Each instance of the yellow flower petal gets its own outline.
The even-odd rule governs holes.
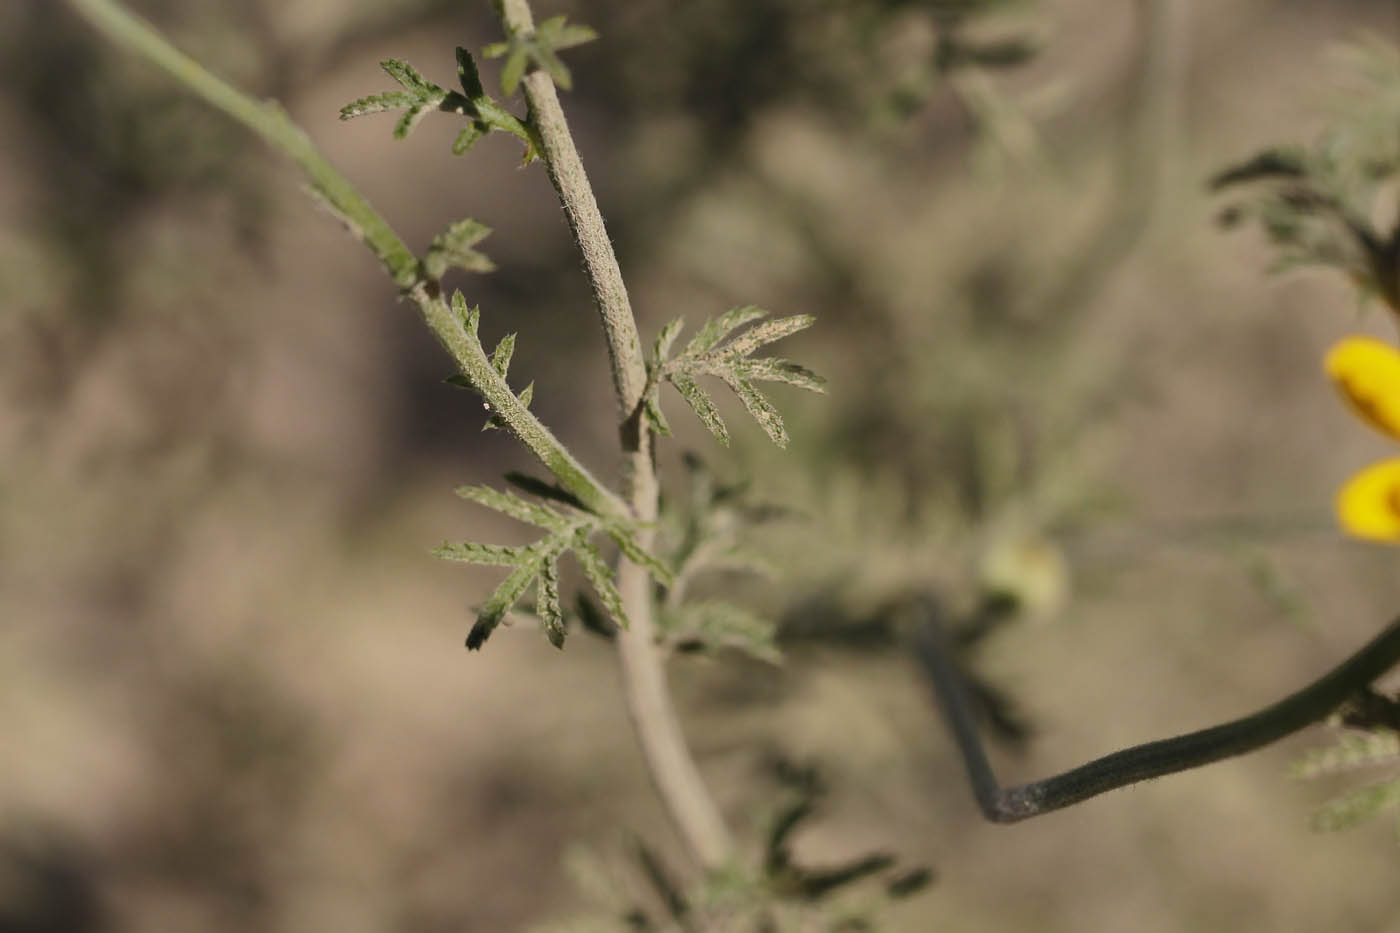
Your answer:
[[[1391,437],[1400,439],[1400,352],[1385,342],[1371,337],[1353,336],[1343,339],[1334,345],[1325,358],[1324,368],[1354,410],[1364,419]]]
[[[1379,462],[1364,469],[1352,477],[1338,492],[1335,504],[1339,522],[1348,533],[1359,538],[1400,544],[1400,457]]]

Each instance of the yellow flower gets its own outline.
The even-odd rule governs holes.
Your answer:
[[[1325,358],[1325,369],[1354,411],[1364,420],[1391,438],[1400,441],[1400,352],[1385,342],[1368,337],[1352,336],[1339,341]],[[1339,522],[1354,537],[1400,544],[1400,458],[1391,458],[1369,466],[1352,477],[1338,492],[1335,505]]]

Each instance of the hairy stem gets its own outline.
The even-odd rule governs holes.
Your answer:
[[[246,127],[293,160],[307,175],[316,194],[382,262],[393,279],[419,310],[425,322],[456,363],[463,375],[569,492],[599,514],[622,518],[630,514],[629,506],[588,472],[539,420],[524,407],[489,362],[479,342],[442,296],[437,283],[426,276],[418,259],[388,223],[316,147],[276,103],[259,101],[225,82],[171,45],[149,24],[112,0],[70,0],[72,7],[112,41],[139,54],[165,70],[181,84]]]
[[[638,333],[622,275],[595,198],[570,133],[551,77],[540,70],[525,76],[522,83],[532,122],[541,139],[544,160],[580,251],[607,342],[619,413],[621,443],[624,455],[623,494],[637,519],[651,523],[657,515],[658,486],[654,467],[651,432],[643,426],[638,412],[648,378]],[[618,584],[630,625],[616,639],[627,707],[653,782],[669,814],[696,860],[707,869],[716,869],[730,857],[732,844],[726,827],[685,742],[668,687],[663,655],[656,643],[651,588],[647,570],[619,556]],[[529,34],[534,28],[528,0],[497,0],[498,12],[508,35]],[[638,544],[650,550],[655,533],[645,529],[638,534]]]

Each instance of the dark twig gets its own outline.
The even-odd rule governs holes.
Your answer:
[[[1358,695],[1400,661],[1400,619],[1396,619],[1366,646],[1321,678],[1280,701],[1248,716],[1198,731],[1121,750],[1055,776],[1009,788],[999,785],[984,751],[966,689],[953,662],[936,605],[925,598],[916,609],[923,618],[916,641],[917,653],[932,682],[947,722],[962,755],[979,806],[988,820],[1001,823],[1016,822],[1076,804],[1093,797],[1137,782],[1195,768],[1264,747],[1321,720]]]

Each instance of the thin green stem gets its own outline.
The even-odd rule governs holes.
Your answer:
[[[554,83],[548,74],[540,71],[525,75],[521,85],[530,110],[530,120],[540,136],[544,160],[583,259],[607,342],[619,413],[621,444],[624,452],[623,493],[636,518],[651,523],[657,515],[658,485],[653,460],[652,433],[642,425],[639,408],[648,382],[645,361],[625,285],[598,206],[567,125]],[[652,588],[646,570],[620,556],[617,581],[630,625],[617,639],[620,669],[628,711],[658,794],[692,855],[707,870],[717,869],[729,859],[733,849],[728,830],[688,748],[669,692],[662,650],[656,641]],[[497,7],[507,34],[528,35],[534,27],[528,0],[498,0]],[[638,534],[638,544],[650,550],[655,533],[645,529]]]
[[[418,259],[388,223],[315,146],[277,103],[258,101],[209,72],[196,61],[173,47],[154,27],[112,0],[69,0],[73,7],[110,40],[135,52],[167,71],[181,84],[252,131],[297,163],[309,177],[313,190],[385,266],[393,280],[415,304],[426,323],[472,385],[569,492],[597,513],[616,518],[629,517],[631,507],[592,476],[520,401],[490,363],[478,339],[444,300],[437,282],[426,276]]]
[[[997,781],[982,744],[971,703],[951,655],[937,605],[923,603],[917,607],[922,623],[917,639],[918,654],[930,676],[947,721],[963,759],[978,804],[987,820],[1002,823],[1016,822],[1073,805],[1103,793],[1149,779],[1188,770],[1261,748],[1322,720],[1400,662],[1400,619],[1396,619],[1360,651],[1314,682],[1278,702],[1251,715],[1197,731],[1124,749],[1051,777],[1017,786],[1001,787]]]

